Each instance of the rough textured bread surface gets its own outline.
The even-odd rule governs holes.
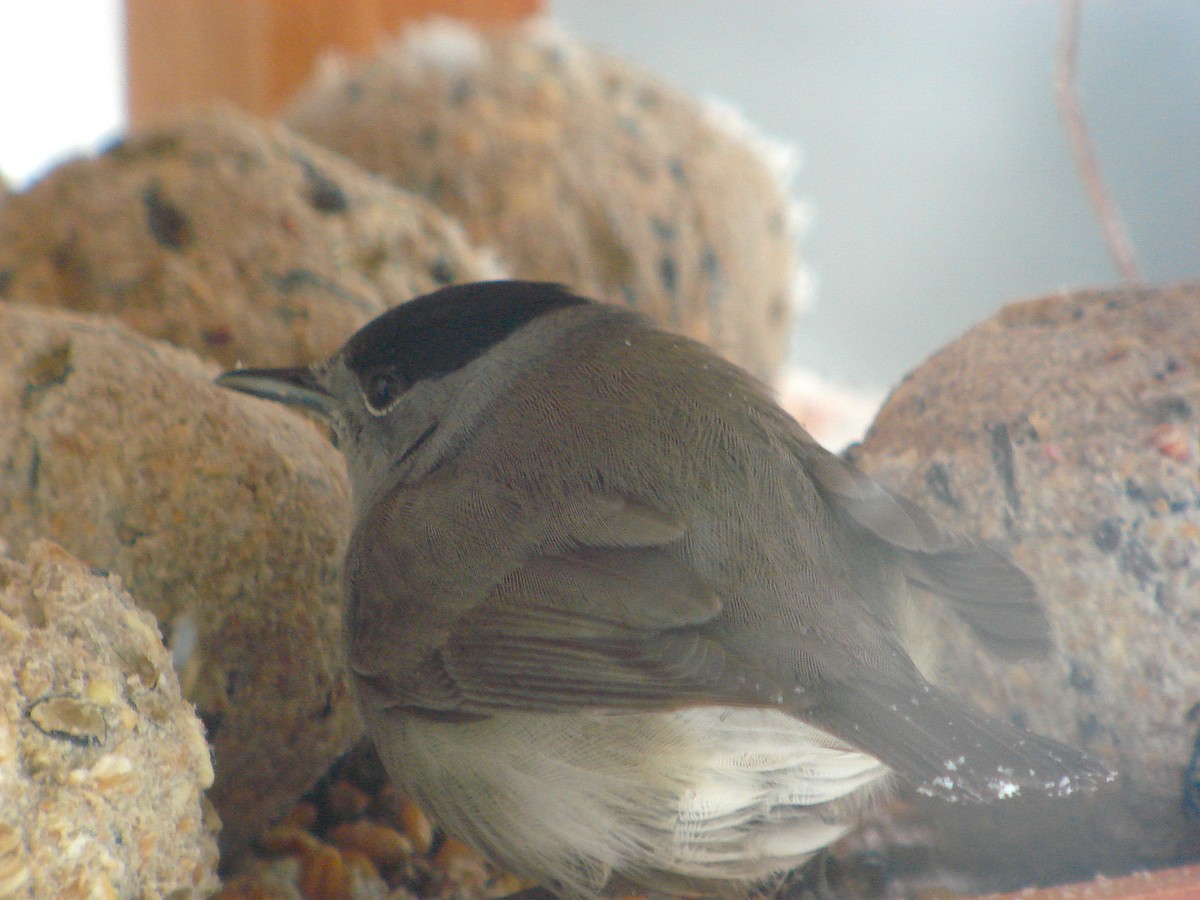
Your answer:
[[[18,561],[0,554],[0,897],[21,898],[206,896],[216,888],[216,819],[201,796],[214,778],[201,724],[184,698],[153,618],[135,605],[118,578],[89,568],[52,543],[39,541]]]
[[[664,326],[704,341],[762,377],[772,378],[783,356],[797,304],[806,298],[793,252],[799,216],[786,195],[786,154],[757,136],[730,110],[699,104],[617,58],[568,39],[543,21],[481,34],[464,25],[437,21],[415,27],[371,61],[331,67],[298,96],[284,118],[291,127],[409,190],[421,194],[463,223],[474,242],[494,248],[514,276],[563,282],[580,292],[640,308]]]
[[[0,303],[0,525],[0,534],[21,552],[39,537],[52,539],[89,564],[118,573],[139,603],[157,618],[172,647],[186,697],[195,703],[213,747],[217,781],[208,795],[223,819],[222,850],[235,851],[312,784],[360,731],[336,651],[341,592],[340,571],[350,509],[343,460],[315,425],[279,406],[213,386],[217,367],[179,349],[140,337],[112,319]]]
[[[333,353],[354,330],[387,308],[445,284],[488,277],[496,271],[467,245],[461,229],[427,201],[390,186],[281,127],[229,109],[219,109],[125,139],[95,159],[79,159],[60,166],[31,188],[0,203],[0,294],[29,302],[113,314],[141,333],[187,347],[226,365],[287,365],[313,362]]]
[[[856,456],[869,473],[925,504],[949,524],[1003,541],[1037,584],[1055,628],[1059,652],[1043,662],[1010,669],[991,660],[951,622],[940,634],[945,680],[992,713],[1021,721],[1032,729],[1093,751],[1120,772],[1120,783],[1086,801],[1048,804],[1035,814],[1020,804],[978,809],[928,808],[942,823],[946,855],[1020,878],[1063,878],[1197,857],[1200,852],[1200,487],[1197,474],[1200,427],[1200,285],[1173,288],[1067,293],[1010,306],[930,358],[893,391]]]

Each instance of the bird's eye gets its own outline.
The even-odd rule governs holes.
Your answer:
[[[403,390],[403,381],[396,373],[388,371],[379,371],[368,376],[364,385],[364,397],[369,410],[376,415],[381,415],[387,412],[399,397]]]

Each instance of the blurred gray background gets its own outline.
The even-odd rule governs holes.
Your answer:
[[[931,352],[1008,301],[1072,286],[1112,284],[1117,279],[1074,165],[1054,103],[1053,68],[1060,6],[1051,0],[964,0],[960,2],[811,2],[803,0],[549,0],[553,17],[574,35],[613,50],[683,89],[728,100],[769,134],[798,145],[803,159],[793,192],[813,205],[815,216],[801,250],[818,277],[815,305],[796,323],[795,360],[828,376],[867,387],[888,388]],[[1200,4],[1191,0],[1092,0],[1084,3],[1080,50],[1080,88],[1100,164],[1128,225],[1145,281],[1158,282],[1200,277]]]

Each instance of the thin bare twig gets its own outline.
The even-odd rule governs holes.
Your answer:
[[[1104,240],[1118,273],[1127,284],[1140,282],[1139,270],[1124,222],[1105,184],[1097,163],[1084,115],[1077,84],[1077,66],[1081,0],[1061,0],[1060,29],[1056,52],[1055,81],[1055,96],[1082,181],[1099,220]]]

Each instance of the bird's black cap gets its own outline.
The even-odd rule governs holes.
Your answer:
[[[408,383],[443,376],[467,365],[528,322],[560,308],[591,302],[568,292],[563,286],[551,283],[520,281],[492,281],[450,286],[395,307],[361,328],[346,344],[344,358],[347,367],[360,375],[386,368],[403,376]]]

